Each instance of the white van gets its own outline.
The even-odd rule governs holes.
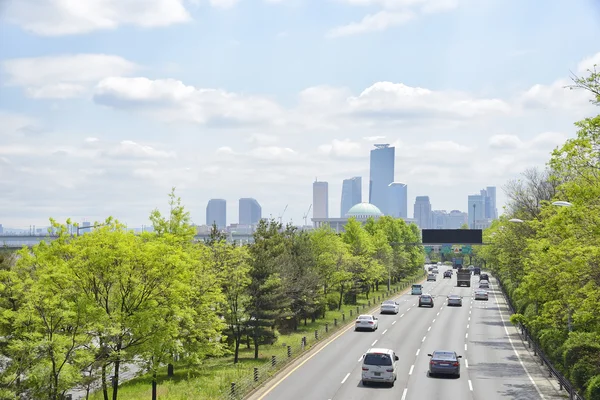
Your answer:
[[[388,383],[393,386],[397,377],[397,362],[399,358],[392,349],[381,348],[371,348],[363,355],[362,376],[362,382],[363,386],[367,386],[371,382],[383,382]]]

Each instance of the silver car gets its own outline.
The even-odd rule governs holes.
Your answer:
[[[485,290],[477,289],[479,290],[475,290],[474,299],[475,300],[489,300],[489,296],[487,291]]]
[[[380,313],[383,314],[387,314],[389,313],[394,314],[398,314],[399,312],[399,304],[396,302],[392,300],[386,300],[381,304]]]
[[[371,315],[359,315],[356,320],[355,325],[355,331],[362,330],[369,330],[374,331],[378,329],[378,320],[375,316]]]
[[[447,350],[437,350],[432,353],[427,355],[430,357],[429,368],[429,376],[442,375],[452,375],[458,378],[460,377],[460,360],[462,356],[453,351]]]
[[[457,295],[452,295],[452,294],[448,296],[447,301],[447,305],[450,306],[457,306],[462,307],[462,297]]]
[[[489,287],[489,282],[484,280],[483,280],[479,282],[479,288],[486,289],[490,288]]]

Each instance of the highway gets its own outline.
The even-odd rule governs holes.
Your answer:
[[[526,353],[522,343],[509,335],[508,327],[514,330],[508,321],[509,314],[500,292],[496,290],[493,278],[489,290],[489,301],[473,300],[472,292],[477,286],[478,276],[473,276],[471,288],[456,287],[456,277],[443,279],[443,271],[447,268],[442,266],[436,282],[423,282],[424,292],[434,296],[435,304],[433,308],[418,307],[418,296],[407,294],[399,296],[400,312],[396,315],[376,315],[379,319],[379,329],[374,332],[358,332],[348,329],[304,359],[296,366],[281,374],[252,396],[251,400],[310,399],[321,400],[390,399],[400,400],[497,399],[558,399],[558,393],[532,360],[523,361],[519,354]],[[397,380],[394,386],[372,384],[366,387],[361,384],[362,355],[371,347],[391,348],[399,355]],[[433,378],[428,376],[429,353],[441,349],[455,351],[462,356],[460,378]],[[446,307],[446,296],[451,293],[463,296],[463,307]]]

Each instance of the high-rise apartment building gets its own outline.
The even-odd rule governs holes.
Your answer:
[[[414,208],[414,218],[418,226],[422,229],[431,229],[432,225],[432,210],[430,200],[428,196],[417,196],[415,201]]]
[[[491,222],[491,220],[499,218],[496,203],[496,187],[488,186],[487,188],[480,190],[480,195],[468,195],[468,224],[471,229],[476,229],[475,226],[488,226]]]
[[[346,214],[351,207],[362,202],[362,177],[354,177],[352,178],[343,180],[341,201],[340,216],[343,219],[346,215]]]
[[[313,218],[329,218],[328,211],[328,182],[321,182],[316,180],[313,184]]]
[[[486,218],[497,219],[498,217],[498,213],[496,201],[496,187],[490,186],[488,186],[485,191],[487,196],[489,200],[488,202],[489,204],[488,208],[486,210]]]
[[[216,224],[219,229],[223,229],[226,228],[226,200],[222,199],[211,199],[208,203],[206,209],[206,225],[211,225]]]
[[[252,198],[239,198],[239,225],[253,225],[258,224],[262,216],[262,209],[260,205],[256,199]]]
[[[389,215],[388,204],[387,205],[389,196],[388,187],[394,180],[395,156],[395,148],[387,144],[375,144],[376,149],[371,150],[370,155],[370,170],[369,193],[369,202],[379,208],[385,215]]]
[[[407,200],[408,195],[407,190],[407,185],[403,183],[397,182],[393,182],[388,185],[388,215],[389,215],[395,218],[401,218],[406,220],[408,218],[407,209],[408,205]]]

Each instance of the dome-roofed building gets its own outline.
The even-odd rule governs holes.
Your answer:
[[[375,219],[384,215],[379,208],[374,205],[367,202],[363,202],[352,206],[345,216],[347,218],[355,218],[358,220],[366,220],[369,218],[375,218]]]
[[[351,217],[364,224],[370,218],[378,219],[384,215],[380,209],[374,205],[367,202],[364,202],[353,205],[343,218],[312,218],[314,228],[318,228],[322,226],[327,225],[335,231],[339,233],[344,231],[344,227]]]

